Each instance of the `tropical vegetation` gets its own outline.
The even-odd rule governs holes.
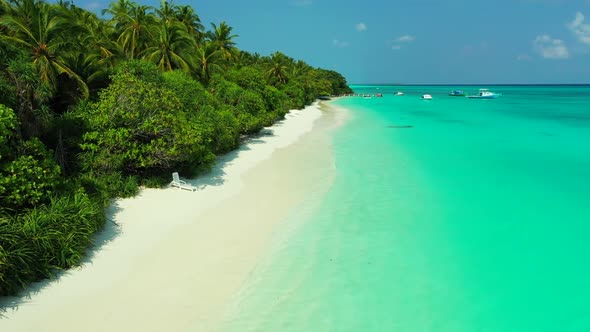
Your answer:
[[[140,186],[162,186],[171,172],[178,171],[188,178],[208,169],[219,155],[236,148],[244,135],[252,134],[284,117],[289,109],[302,108],[323,95],[334,95],[351,92],[344,78],[336,72],[313,67],[279,52],[266,56],[237,49],[235,30],[225,22],[213,24],[207,29],[191,6],[178,6],[164,0],[156,8],[125,0],[115,0],[99,15],[82,9],[67,1],[52,3],[40,0],[0,0],[0,295],[14,294],[31,282],[50,277],[59,271],[80,264],[93,239],[93,234],[102,228],[106,221],[104,209],[113,198],[136,195]]]

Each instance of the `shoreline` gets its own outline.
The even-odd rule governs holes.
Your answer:
[[[314,161],[308,167],[322,165],[323,175],[328,174],[332,166],[327,134],[324,130],[315,130],[321,124],[325,130],[337,125],[326,121],[325,103],[316,103],[302,110],[289,111],[285,119],[263,130],[261,135],[249,138],[239,149],[220,157],[211,171],[189,182],[199,188],[195,193],[176,189],[144,189],[134,198],[116,200],[106,211],[112,221],[97,237],[97,244],[82,267],[68,270],[56,279],[33,284],[21,297],[11,297],[0,300],[0,308],[6,311],[0,317],[0,328],[12,331],[48,330],[78,331],[82,325],[85,331],[126,330],[210,330],[218,324],[233,295],[248,276],[272,238],[273,232],[287,212],[305,198],[307,187],[319,178],[303,179],[296,175],[306,165],[305,160]],[[314,149],[299,143],[310,140]]]

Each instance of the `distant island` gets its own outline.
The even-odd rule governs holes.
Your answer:
[[[105,19],[63,0],[55,4],[34,0],[0,1],[0,296],[15,294],[29,283],[50,277],[58,271],[80,264],[93,240],[93,236],[106,222],[104,210],[114,198],[137,195],[140,186],[159,187],[169,183],[172,171],[189,178],[211,167],[217,156],[237,148],[241,137],[255,133],[281,119],[290,109],[300,109],[321,97],[352,93],[343,76],[334,71],[317,68],[278,52],[268,56],[238,50],[234,29],[225,22],[212,23],[207,30],[191,6],[180,6],[164,1],[156,8],[125,0],[114,1],[103,12]]]

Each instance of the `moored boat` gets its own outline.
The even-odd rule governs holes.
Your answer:
[[[400,91],[398,91],[394,93],[395,96],[399,96],[404,95],[404,93]]]
[[[463,97],[467,95],[466,94],[464,91],[460,90],[455,90],[450,93],[449,92],[449,96]]]
[[[468,98],[479,99],[493,99],[497,98],[502,95],[501,94],[492,92],[487,89],[479,89],[479,93],[476,95],[472,95],[468,96]]]
[[[433,99],[431,98],[433,97],[429,94],[424,94],[423,96],[422,94],[422,99],[429,100]]]

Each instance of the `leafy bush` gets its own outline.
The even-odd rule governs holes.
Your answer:
[[[266,108],[268,112],[273,112],[278,115],[276,119],[283,118],[289,109],[289,103],[288,96],[283,92],[272,86],[266,86],[263,92],[263,97],[266,104]]]
[[[113,79],[122,75],[130,75],[136,78],[141,81],[155,84],[159,85],[164,84],[164,79],[161,73],[155,64],[151,62],[147,61],[135,60],[130,60],[118,65],[114,70]]]
[[[234,149],[239,145],[240,129],[238,121],[230,107],[225,106],[217,110],[208,108],[199,114],[198,121],[202,123],[203,127],[208,129],[207,134],[209,146],[214,153],[219,154],[227,152]]]
[[[202,166],[203,163],[210,163],[210,152],[207,148],[203,132],[199,126],[193,122],[189,121],[180,101],[171,90],[143,80],[127,72],[121,72],[114,77],[111,85],[102,91],[99,101],[91,106],[89,112],[85,115],[90,131],[85,134],[82,149],[87,152],[84,161],[87,169],[93,169],[105,174],[121,171],[125,174],[144,174],[159,173],[173,169],[184,168],[188,165]]]
[[[0,163],[4,155],[5,157],[11,152],[9,148],[9,143],[10,139],[14,136],[14,130],[18,127],[18,122],[15,114],[13,110],[9,108],[4,105],[0,104]]]
[[[31,207],[44,202],[53,194],[53,190],[61,183],[61,171],[59,167],[52,158],[51,154],[38,139],[33,139],[24,143],[22,149],[24,154],[9,162],[4,163],[0,169],[0,202],[3,207],[13,209],[18,209]]]
[[[179,99],[183,106],[183,109],[189,114],[195,114],[202,111],[205,108],[215,108],[218,104],[217,100],[207,91],[203,87],[200,82],[193,79],[186,73],[182,71],[177,70],[163,73],[163,77],[165,82],[165,86],[174,92],[175,96]]]
[[[85,252],[92,241],[93,234],[103,226],[105,220],[103,206],[93,201],[84,192],[80,191],[74,194],[51,199],[49,204],[36,207],[21,215],[12,217],[0,216],[0,296],[13,294],[28,283],[52,276],[55,271],[68,268],[79,264]]]
[[[263,73],[259,70],[253,67],[242,67],[242,68],[230,71],[227,75],[227,79],[235,83],[242,88],[259,93],[262,93],[267,85]]]
[[[215,75],[212,79],[210,83],[210,90],[215,98],[219,100],[220,103],[230,106],[235,106],[239,103],[240,99],[243,89],[237,84],[233,82],[226,80],[220,75]]]
[[[298,83],[294,81],[290,81],[280,89],[287,95],[289,101],[288,106],[288,110],[295,109],[302,109],[305,105],[305,92],[302,86]]]
[[[9,105],[12,107],[16,107],[16,89],[14,85],[9,80],[6,76],[0,73],[0,104],[4,104]]]
[[[88,172],[81,175],[77,180],[76,184],[83,188],[87,193],[107,205],[109,204],[111,199],[119,197],[123,198],[135,196],[139,191],[139,182],[137,176],[125,176],[118,172],[107,174],[103,174],[99,175],[92,172]]]

